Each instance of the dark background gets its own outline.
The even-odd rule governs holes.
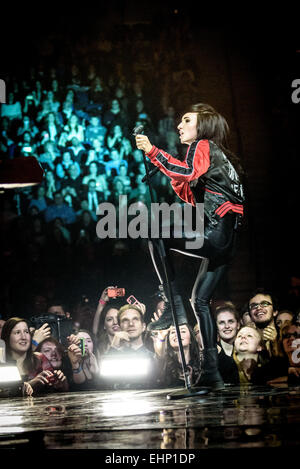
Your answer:
[[[106,3],[71,5],[52,3],[33,5],[5,5],[1,21],[1,78],[16,73],[20,75],[22,68],[38,64],[50,43],[53,55],[60,56],[72,43],[102,32],[108,35],[114,30],[130,28],[133,51],[135,46],[133,32],[141,30],[150,40],[157,31],[163,29],[167,35],[184,22],[188,24],[187,41],[193,42],[194,52],[201,60],[202,67],[197,76],[199,87],[199,100],[212,104],[228,119],[231,129],[231,147],[240,157],[247,174],[246,186],[247,198],[245,225],[241,234],[240,250],[224,285],[220,287],[219,296],[227,295],[239,305],[243,304],[255,287],[262,286],[272,289],[279,298],[281,307],[295,309],[299,306],[299,288],[296,280],[300,279],[298,234],[299,124],[300,105],[292,102],[292,81],[300,76],[299,64],[300,50],[297,21],[298,12],[293,8],[261,10],[258,4],[243,4],[236,10],[213,5],[211,9],[203,4],[182,5],[182,2],[154,2],[144,4],[133,1],[111,1]],[[153,300],[152,294],[158,284],[146,251],[144,259],[141,249],[133,247],[126,257],[109,256],[101,262],[101,269],[69,278],[67,283],[61,272],[57,272],[57,279],[64,278],[64,292],[77,298],[79,293],[97,297],[104,287],[112,282],[124,287],[152,307]],[[182,280],[184,288],[188,287],[189,272],[187,266]],[[22,297],[16,304],[16,310],[22,305]],[[188,64],[193,68],[193,57]],[[8,278],[11,273],[3,272]],[[65,61],[71,60],[66,54]]]

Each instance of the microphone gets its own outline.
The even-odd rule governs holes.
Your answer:
[[[141,124],[141,125],[136,126],[133,130],[133,136],[135,136],[139,134],[142,134],[144,130],[144,125]],[[148,172],[149,179],[156,174],[159,170],[159,169],[160,168],[156,167],[150,171],[149,170],[149,174]],[[148,179],[147,174],[143,177],[142,181],[143,183]]]
[[[157,168],[156,166],[154,169],[150,170],[148,175],[149,177],[150,178],[156,174],[159,170],[158,166]],[[144,183],[147,179],[147,174],[143,177],[142,182]]]
[[[141,124],[141,125],[136,126],[133,130],[133,136],[135,136],[139,134],[142,134],[144,130],[144,125]]]

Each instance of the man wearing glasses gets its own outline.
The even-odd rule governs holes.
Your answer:
[[[249,303],[249,310],[250,316],[252,320],[255,324],[257,328],[261,330],[265,346],[271,356],[275,354],[274,344],[277,338],[277,331],[275,325],[275,318],[278,313],[277,302],[273,295],[269,292],[262,289],[257,289],[250,298]]]

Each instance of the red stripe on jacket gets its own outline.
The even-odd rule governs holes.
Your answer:
[[[158,147],[153,146],[150,152],[146,155],[151,161],[158,168],[171,179],[171,184],[173,189],[182,200],[195,206],[194,196],[189,186],[189,182],[200,177],[202,175],[206,173],[210,165],[209,146],[208,140],[200,140],[197,144],[192,154],[191,153],[191,146],[189,146],[184,162],[173,157],[164,151],[157,148]],[[181,169],[191,170],[186,174],[179,174]],[[161,162],[157,160],[158,155],[161,159]]]

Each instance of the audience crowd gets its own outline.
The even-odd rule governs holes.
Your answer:
[[[57,301],[47,307],[47,315],[39,317],[40,327],[31,319],[12,317],[1,321],[1,339],[5,342],[6,359],[2,358],[3,362],[16,364],[22,378],[24,395],[38,395],[45,392],[58,392],[90,390],[127,389],[146,389],[185,386],[177,334],[174,326],[162,331],[147,332],[146,310],[147,306],[141,303],[132,295],[127,300],[114,296],[115,287],[107,287],[101,293],[90,330],[82,327],[80,317],[74,320],[64,304]],[[211,311],[215,318],[218,341],[218,366],[226,386],[250,384],[278,386],[287,385],[300,385],[300,311],[279,310],[276,298],[272,293],[261,288],[253,292],[240,312],[232,302],[224,301],[213,307]],[[188,321],[179,328],[183,351],[192,385],[196,386],[202,372],[202,359],[203,347],[199,328]],[[156,310],[150,319],[154,320],[162,314],[165,304],[164,300],[158,297]]]
[[[199,99],[199,91],[195,86],[196,61],[191,67],[192,50],[189,41],[185,41],[185,51],[176,53],[163,31],[150,41],[144,29],[116,29],[87,38],[79,36],[72,43],[64,36],[53,37],[50,50],[42,44],[25,64],[6,76],[7,104],[0,104],[0,159],[16,159],[22,156],[35,156],[44,170],[44,180],[39,186],[18,189],[0,194],[2,263],[6,276],[1,292],[1,314],[13,314],[29,302],[34,291],[41,292],[41,279],[48,275],[46,282],[56,282],[58,275],[66,297],[73,295],[74,284],[80,284],[81,294],[86,292],[93,277],[99,279],[106,268],[113,270],[111,258],[124,257],[131,249],[130,240],[101,240],[96,233],[97,216],[95,211],[101,202],[111,202],[118,211],[120,195],[126,195],[128,206],[134,202],[150,203],[149,189],[143,181],[145,170],[142,152],[136,149],[132,133],[135,126],[142,124],[154,143],[179,154],[176,114],[178,93],[181,93],[180,109],[191,100]],[[164,174],[157,173],[152,179],[153,193],[156,202],[179,202]],[[179,30],[175,29],[173,39],[180,42]],[[149,71],[154,62],[160,69],[151,72],[151,81]],[[94,283],[90,288],[93,292],[96,287]],[[16,297],[15,288],[20,293]]]
[[[174,30],[173,40],[162,32],[157,39],[151,36],[151,41],[140,31],[134,39],[119,32],[112,38],[103,37],[92,43],[65,44],[60,54],[58,44],[41,61],[6,79],[8,93],[7,103],[0,106],[0,159],[35,156],[44,170],[44,181],[39,185],[1,194],[2,213],[1,236],[3,267],[7,277],[1,290],[1,337],[6,346],[6,363],[15,362],[24,382],[24,395],[94,389],[119,389],[135,387],[165,387],[185,385],[175,327],[154,333],[147,332],[147,323],[158,318],[164,307],[164,301],[158,297],[155,311],[135,299],[128,303],[125,297],[111,298],[108,287],[103,290],[97,306],[92,312],[89,298],[83,295],[72,308],[35,288],[43,277],[50,293],[59,280],[66,296],[78,294],[76,283],[67,291],[67,279],[79,272],[88,281],[106,261],[112,270],[128,249],[128,241],[116,240],[108,244],[99,239],[96,234],[97,208],[101,202],[110,202],[118,208],[119,196],[126,195],[129,202],[150,202],[147,186],[142,181],[145,171],[142,152],[135,148],[132,133],[134,127],[143,124],[153,143],[173,154],[180,154],[177,135],[176,113],[190,103],[201,99],[201,92],[194,82],[200,67],[191,48],[190,36]],[[241,308],[227,301],[212,309],[218,334],[219,368],[225,383],[231,385],[250,383],[257,384],[299,383],[300,371],[300,313],[279,308],[273,293],[257,289]],[[192,384],[196,385],[201,375],[203,349],[199,327],[192,322],[180,326],[181,340]],[[123,375],[106,375],[102,373],[107,359],[111,370],[113,360],[144,359],[140,372],[148,370],[147,375],[131,376],[127,362],[122,362]],[[153,179],[155,202],[178,202],[165,176],[158,173]],[[29,297],[34,299],[25,307]]]

